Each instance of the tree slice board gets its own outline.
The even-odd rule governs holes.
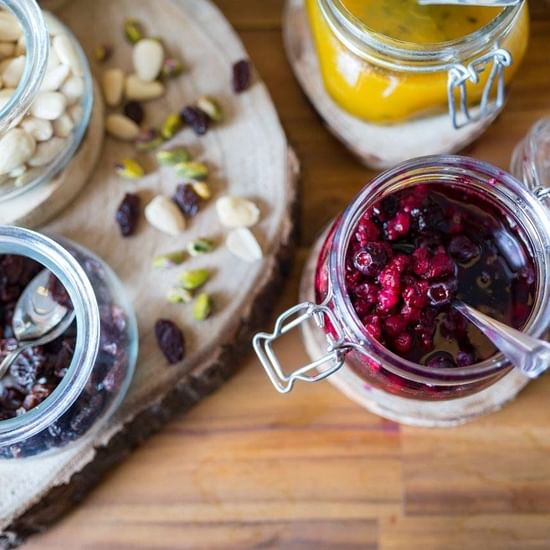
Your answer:
[[[451,427],[465,423],[483,415],[497,411],[510,401],[529,383],[529,379],[514,369],[491,386],[476,394],[451,400],[432,402],[409,399],[393,395],[371,386],[363,380],[349,367],[344,365],[341,369],[327,379],[332,384],[346,396],[371,412],[388,419],[407,425],[435,428]],[[326,236],[326,231],[316,242],[312,248],[304,269],[300,286],[300,301],[314,302],[314,276],[317,260]],[[327,353],[327,343],[324,333],[312,323],[303,323],[302,328],[303,341],[307,351],[313,361]]]
[[[104,104],[99,86],[94,81],[94,103],[89,125],[77,152],[65,168],[49,181],[34,188],[21,195],[0,204],[0,224],[12,224],[34,228],[47,222],[62,210],[77,196],[89,179],[99,157],[103,145],[104,127]]]
[[[71,507],[90,489],[110,466],[125,457],[132,448],[165,423],[175,412],[187,409],[223,383],[238,368],[240,355],[250,350],[250,337],[266,318],[277,297],[291,259],[298,163],[288,144],[267,90],[257,74],[250,90],[236,96],[231,89],[231,64],[247,55],[239,39],[217,8],[205,0],[95,0],[72,0],[58,14],[77,35],[87,53],[100,43],[114,44],[114,56],[106,65],[131,69],[131,49],[122,36],[123,20],[130,15],[144,22],[150,35],[161,36],[168,50],[183,59],[188,69],[185,75],[170,82],[165,98],[146,104],[146,125],[158,127],[163,118],[206,93],[221,99],[227,120],[199,139],[187,128],[175,137],[169,145],[185,144],[197,159],[205,159],[211,170],[210,182],[215,195],[189,223],[185,233],[175,238],[161,233],[142,221],[135,236],[123,240],[114,221],[115,211],[125,191],[138,191],[146,202],[157,193],[172,194],[177,181],[171,169],[154,170],[138,183],[123,181],[114,175],[114,162],[135,154],[133,146],[108,138],[94,174],[75,202],[43,230],[61,234],[82,244],[104,258],[120,277],[136,310],[140,336],[140,352],[135,376],[127,398],[113,419],[99,433],[52,457],[0,462],[0,528],[5,546],[16,545],[30,533],[41,530]],[[252,198],[261,208],[262,220],[253,230],[264,251],[264,258],[252,265],[233,257],[223,245],[225,230],[219,225],[213,201],[224,193]],[[192,319],[190,305],[167,304],[165,294],[176,282],[181,270],[205,266],[212,269],[213,277],[206,288],[216,303],[215,315],[200,324]],[[184,363],[169,367],[156,345],[153,326],[158,317],[174,319],[186,333],[187,353]],[[213,253],[189,260],[180,268],[160,271],[150,268],[153,256],[184,247],[188,241],[198,237],[212,237],[220,243]]]
[[[297,79],[303,90],[324,121],[330,131],[367,166],[377,169],[385,169],[410,158],[433,154],[440,154],[457,152],[476,139],[493,121],[496,115],[467,125],[458,130],[453,129],[448,113],[418,119],[396,125],[377,125],[368,123],[351,115],[344,110],[333,100],[324,87],[318,59],[303,0],[287,0],[283,23],[284,44],[290,64]],[[472,108],[471,113],[475,116],[476,110]]]

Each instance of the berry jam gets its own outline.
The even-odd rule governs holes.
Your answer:
[[[346,290],[366,333],[403,358],[432,367],[463,367],[488,359],[497,352],[494,346],[468,321],[452,308],[454,297],[519,330],[526,324],[532,309],[537,285],[536,272],[525,237],[515,222],[494,204],[475,191],[441,184],[418,184],[390,195],[372,207],[363,215],[354,232],[346,257]]]

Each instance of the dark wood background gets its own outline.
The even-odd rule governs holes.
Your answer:
[[[381,548],[385,550],[482,548],[486,550],[550,548],[550,376],[531,384],[514,403],[501,412],[459,428],[440,430],[407,428],[379,418],[359,408],[326,383],[297,386],[292,395],[280,396],[270,385],[254,357],[250,356],[238,374],[218,393],[167,426],[113,472],[73,513],[44,535],[33,537],[25,547],[29,549],[163,548]],[[277,310],[295,303],[300,272],[312,242],[330,218],[340,211],[373,173],[360,165],[325,129],[293,78],[282,47],[281,28],[282,0],[220,0],[216,2],[239,32],[255,64],[270,89],[286,131],[302,163],[301,240],[294,272]],[[467,153],[506,168],[515,145],[537,118],[550,114],[550,3],[532,2],[531,43],[503,115]],[[305,353],[297,335],[288,338],[282,360],[305,361]]]

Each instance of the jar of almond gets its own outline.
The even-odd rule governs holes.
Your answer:
[[[52,14],[42,11],[34,0],[0,0],[0,202],[7,201],[26,191],[52,179],[72,159],[79,147],[89,124],[93,103],[93,84],[89,65],[80,44],[68,28]]]

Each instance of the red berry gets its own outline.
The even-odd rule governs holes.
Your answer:
[[[381,243],[374,242],[368,244],[357,253],[354,258],[354,265],[357,270],[368,276],[376,276],[384,267],[388,259],[385,248]]]
[[[412,254],[412,266],[414,273],[420,276],[424,276],[430,268],[430,258],[431,256],[429,250],[426,248],[417,248]]]
[[[413,342],[413,338],[411,334],[407,333],[403,333],[394,338],[393,343],[396,351],[402,354],[406,354],[411,350]]]
[[[387,238],[392,241],[396,240],[405,235],[409,232],[411,223],[410,215],[405,212],[398,212],[394,217],[384,224],[385,233]]]
[[[429,263],[428,270],[424,273],[424,277],[431,279],[440,279],[446,277],[455,275],[456,266],[452,259],[444,252],[439,252],[434,255]]]
[[[388,312],[392,310],[399,302],[399,294],[394,292],[390,289],[384,289],[380,291],[378,298],[378,307],[379,311],[384,312]]]
[[[390,336],[394,337],[406,331],[407,325],[407,320],[401,315],[397,314],[390,316],[384,320],[384,329],[386,333]]]
[[[395,293],[399,293],[400,291],[401,282],[399,272],[395,269],[390,267],[386,267],[380,274],[378,278],[379,283],[383,289],[391,289]]]

